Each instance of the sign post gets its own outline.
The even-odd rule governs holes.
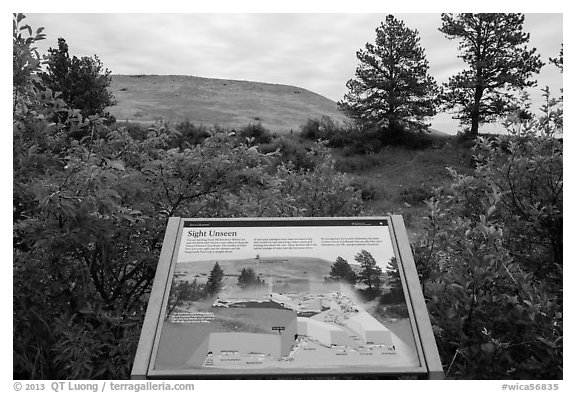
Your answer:
[[[132,372],[133,379],[257,376],[313,376],[370,375],[388,377],[411,375],[421,378],[443,378],[443,371],[403,221],[399,215],[389,217],[325,218],[199,219],[171,218],[168,224]]]

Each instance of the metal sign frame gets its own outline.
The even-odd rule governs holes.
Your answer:
[[[169,379],[254,377],[263,376],[270,377],[301,376],[301,377],[354,375],[392,377],[411,375],[418,378],[439,379],[444,378],[443,370],[421,288],[405,226],[402,218],[399,214],[386,217],[301,218],[262,218],[206,219],[170,218],[166,230],[163,244],[131,374],[132,379]],[[385,221],[389,229],[394,255],[397,261],[416,349],[420,366],[398,367],[391,368],[376,366],[368,366],[356,368],[349,371],[342,368],[311,367],[287,369],[277,368],[245,370],[213,368],[193,369],[167,369],[157,370],[154,366],[157,355],[170,292],[183,232],[186,225],[202,223],[207,225],[224,223],[256,227],[260,225],[293,226],[318,224],[320,226],[328,222],[332,225],[357,222],[369,222],[373,220]],[[277,329],[277,334],[282,334],[282,329]]]

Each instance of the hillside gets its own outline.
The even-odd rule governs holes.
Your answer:
[[[252,259],[230,260],[213,260],[182,262],[178,262],[177,267],[177,272],[181,273],[183,278],[191,281],[195,278],[207,277],[216,262],[218,262],[225,275],[232,275],[235,277],[245,268],[250,268],[266,277],[274,277],[278,279],[299,279],[318,278],[322,279],[329,274],[332,262],[318,258],[298,257],[277,257],[277,262],[273,263],[264,263],[260,260]]]
[[[118,103],[108,110],[119,120],[136,121],[146,123],[162,119],[174,122],[188,120],[195,124],[202,124],[210,126],[216,124],[226,128],[238,128],[251,123],[261,122],[263,126],[274,132],[287,133],[291,130],[297,131],[310,118],[320,118],[323,114],[342,122],[347,118],[338,111],[335,102],[320,95],[298,87],[284,85],[255,82],[205,78],[190,76],[160,75],[113,75],[110,89]]]

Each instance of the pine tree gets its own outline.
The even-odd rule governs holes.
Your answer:
[[[112,118],[104,109],[115,104],[114,96],[107,90],[111,83],[111,71],[104,69],[99,57],[70,57],[68,46],[64,38],[58,38],[58,49],[50,48],[46,72],[40,74],[41,79],[45,86],[56,92],[60,92],[60,96],[71,108],[79,109],[84,117],[95,115]]]
[[[217,261],[214,266],[209,275],[205,288],[207,295],[212,296],[219,292],[222,287],[222,280],[224,276],[224,273]]]
[[[170,316],[171,314],[177,306],[181,306],[184,301],[188,300],[192,297],[193,293],[192,287],[188,281],[177,282],[173,279],[168,305],[168,309],[166,317]]]
[[[373,256],[365,250],[363,250],[355,256],[355,260],[360,264],[362,269],[359,274],[359,281],[367,285],[370,291],[375,290],[379,290],[381,286],[382,282],[382,269],[377,265],[375,260]]]
[[[417,30],[412,30],[406,27],[403,21],[398,20],[392,15],[387,15],[386,22],[377,27],[375,44],[367,43],[364,50],[359,50],[356,55],[360,63],[356,69],[355,78],[346,82],[349,91],[338,105],[340,109],[362,126],[379,128],[391,135],[407,130],[412,131],[424,131],[430,126],[424,122],[427,117],[435,115],[438,89],[435,81],[428,73],[429,68],[424,51],[420,46],[420,38]]]
[[[387,284],[390,290],[388,298],[395,302],[404,302],[404,297],[401,278],[397,260],[395,257],[391,257],[389,264],[386,267],[386,272]]]
[[[337,257],[336,261],[331,265],[330,278],[340,281],[344,281],[352,285],[356,284],[357,277],[347,260],[346,260],[341,257]]]
[[[528,79],[535,73],[539,72],[543,64],[535,53],[536,49],[527,49],[530,34],[522,32],[524,14],[485,13],[480,14],[465,13],[467,14],[442,14],[442,25],[439,30],[445,34],[448,39],[459,39],[460,58],[468,65],[467,69],[452,77],[443,86],[442,100],[446,109],[456,111],[456,118],[464,125],[470,125],[470,137],[477,137],[480,124],[490,122],[514,109],[514,98],[513,91],[532,86],[537,82]]]

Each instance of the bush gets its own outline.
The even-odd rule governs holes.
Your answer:
[[[272,136],[269,130],[263,127],[261,123],[257,123],[255,124],[250,124],[242,128],[238,134],[241,139],[241,142],[247,143],[250,145],[257,145],[269,143],[272,141]]]
[[[201,143],[207,138],[211,136],[211,134],[207,128],[204,125],[196,126],[187,120],[176,124],[175,128],[180,134],[178,138],[176,143],[178,147],[182,149],[186,147],[196,146]]]
[[[412,205],[423,205],[427,199],[429,199],[432,195],[432,190],[428,189],[423,186],[413,186],[403,187],[400,193],[400,198],[402,202],[408,203]]]
[[[308,119],[306,123],[301,126],[300,136],[306,139],[314,141],[321,140],[331,140],[334,134],[340,129],[332,119],[328,116],[323,115],[320,119]]]
[[[376,196],[376,188],[372,184],[365,182],[361,182],[358,180],[351,182],[351,186],[356,190],[360,192],[360,196],[363,201],[368,201],[373,200]]]
[[[384,128],[379,131],[380,133],[379,137],[383,145],[390,146],[402,146],[411,149],[425,149],[431,147],[434,143],[434,139],[429,135],[424,132],[414,132],[402,129],[400,130],[392,130]]]
[[[377,153],[382,149],[383,145],[380,139],[379,131],[376,129],[365,129],[351,128],[347,133],[348,139],[343,151],[344,155],[371,154]]]
[[[448,193],[439,192],[427,202],[429,209],[425,237],[414,247],[418,268],[442,359],[449,377],[500,379],[562,379],[563,310],[562,265],[562,142],[551,136],[524,135],[508,137],[497,137],[492,141],[480,138],[475,145],[477,167],[472,175],[466,176],[452,172],[454,181]]]
[[[292,166],[295,170],[300,171],[313,170],[316,165],[316,158],[313,154],[309,154],[309,152],[304,145],[290,138],[282,138],[274,144],[276,150],[280,151],[279,152],[277,163],[282,163],[286,165]]]
[[[322,135],[320,128],[320,119],[308,119],[306,123],[301,126],[300,136],[306,139],[310,140],[315,141],[319,139],[326,139],[326,135]]]
[[[344,148],[345,155],[362,154],[370,154],[379,152],[385,146],[403,146],[412,149],[423,149],[431,147],[435,142],[434,138],[425,132],[412,132],[402,129],[398,130],[394,130],[378,127],[366,127],[354,125],[341,126],[333,122],[331,118],[324,116],[319,119],[309,119],[301,128],[300,136],[309,140],[322,140],[327,141],[328,146],[335,148]]]
[[[110,127],[111,130],[117,130],[123,128],[128,132],[133,139],[140,141],[144,140],[147,136],[148,132],[142,124],[134,122],[124,121],[116,122],[112,125]]]
[[[354,144],[356,139],[360,136],[357,132],[356,127],[349,125],[341,125],[335,122],[329,116],[323,116],[319,119],[309,119],[301,128],[300,136],[305,139],[316,141],[321,140],[326,141],[328,146],[334,148],[342,148]]]

